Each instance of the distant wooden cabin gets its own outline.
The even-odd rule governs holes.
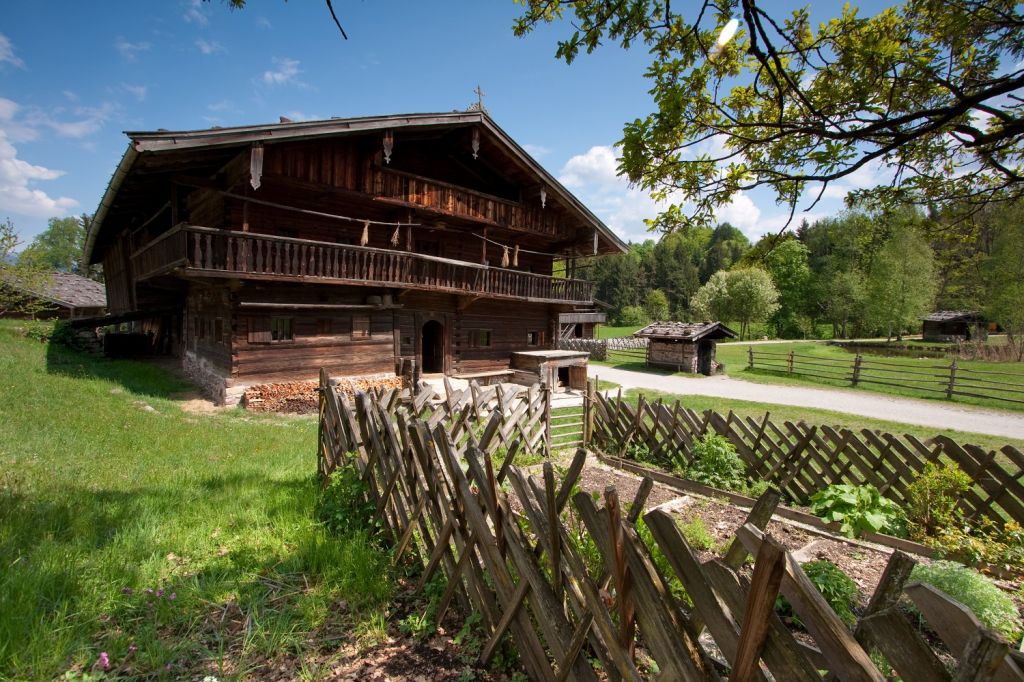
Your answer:
[[[922,335],[924,341],[946,342],[961,341],[987,338],[987,324],[982,314],[977,311],[937,311],[923,318]]]
[[[112,177],[86,241],[87,261],[103,264],[111,313],[147,320],[162,347],[181,357],[186,370],[215,396],[232,403],[247,385],[314,377],[322,366],[335,375],[368,377],[422,372],[474,377],[508,374],[513,352],[552,349],[564,315],[593,309],[592,283],[575,277],[577,258],[626,251],[626,245],[482,111],[298,122],[179,132],[129,132],[130,145]]]
[[[738,334],[719,322],[709,322],[695,323],[669,321],[653,323],[634,333],[635,337],[648,339],[646,362],[648,366],[672,369],[676,371],[709,375],[713,374],[717,367],[715,357],[717,340],[725,338],[737,338]]]
[[[53,272],[27,283],[14,278],[9,278],[0,285],[20,293],[27,299],[35,299],[38,303],[38,311],[34,313],[34,317],[52,319],[76,319],[103,315],[106,310],[106,297],[104,284],[73,273]]]

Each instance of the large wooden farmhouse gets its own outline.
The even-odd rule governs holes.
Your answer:
[[[340,376],[376,376],[418,372],[472,377],[509,369],[512,352],[552,349],[562,321],[594,316],[591,283],[574,277],[577,258],[625,250],[625,244],[482,111],[297,122],[180,132],[129,132],[130,143],[102,200],[85,246],[88,262],[103,264],[111,315],[140,320],[154,333],[155,347],[181,357],[188,373],[217,397],[231,403],[246,385],[315,376],[321,366]]]

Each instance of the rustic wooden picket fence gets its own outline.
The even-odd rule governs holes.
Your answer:
[[[635,530],[653,482],[645,478],[631,505],[624,505],[613,488],[606,489],[600,506],[589,493],[573,493],[588,456],[581,448],[559,481],[549,460],[538,477],[512,465],[516,453],[536,430],[537,399],[527,399],[478,420],[463,417],[474,404],[429,407],[404,391],[357,395],[352,405],[321,374],[319,465],[322,475],[340,465],[356,467],[394,548],[394,561],[417,560],[423,565],[418,584],[421,590],[441,572],[447,587],[435,607],[435,622],[442,622],[453,603],[466,615],[477,611],[486,636],[479,662],[486,665],[509,636],[526,673],[534,680],[581,680],[614,679],[718,680],[820,680],[822,670],[842,680],[884,680],[868,652],[877,648],[905,680],[1024,680],[1017,655],[955,602],[927,587],[906,584],[914,560],[895,552],[865,613],[851,632],[810,583],[797,561],[763,530],[781,498],[770,489],[751,510],[747,520],[723,558],[700,563],[670,514],[656,508],[642,517],[655,542],[649,547]],[[907,593],[959,661],[951,673],[896,606],[899,596]],[[814,643],[793,636],[773,610],[779,592],[789,600]],[[592,542],[602,557],[602,568],[589,568],[580,547]],[[687,607],[673,598],[668,582],[678,580],[693,603]],[[662,552],[672,570],[663,574],[655,564],[653,551]],[[756,556],[752,574],[740,569],[749,552]],[[566,524],[568,510],[583,524]],[[512,507],[505,485],[510,486],[518,505]],[[706,627],[714,646],[700,635]]]
[[[769,419],[770,412],[760,419],[738,417],[731,410],[725,415],[709,410],[698,413],[676,402],[648,401],[641,395],[635,406],[624,399],[597,394],[594,401],[593,444],[610,454],[622,454],[629,444],[642,444],[654,459],[684,466],[691,460],[693,441],[710,431],[728,438],[747,467],[751,479],[768,481],[795,501],[806,505],[811,495],[833,483],[873,484],[886,496],[902,505],[908,501],[908,488],[927,462],[953,461],[974,480],[974,486],[959,500],[959,507],[969,521],[984,515],[999,524],[1010,519],[1024,525],[1024,453],[1008,445],[996,451],[969,444],[960,444],[942,435],[923,441],[907,433],[901,436],[865,429],[855,430],[787,421],[777,424]]]

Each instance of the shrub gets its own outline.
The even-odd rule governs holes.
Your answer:
[[[723,436],[711,433],[707,433],[694,442],[693,459],[685,469],[685,476],[694,481],[717,488],[742,491],[746,489],[745,472],[744,464],[737,454],[735,448],[729,440]]]
[[[982,623],[1005,636],[1012,642],[1017,642],[1024,630],[1020,615],[1011,597],[1003,592],[991,580],[974,570],[950,561],[936,561],[929,565],[917,565],[911,575],[911,579],[931,585],[968,607]]]
[[[929,461],[922,471],[908,487],[906,511],[909,531],[915,540],[936,536],[939,532],[956,524],[957,520],[956,506],[960,498],[972,485],[971,478],[955,464],[940,466]]]
[[[1000,567],[1010,572],[1024,573],[1024,528],[1012,521],[1006,523],[1004,527],[998,528],[990,519],[983,517],[972,526],[960,521],[936,530],[934,537],[927,537],[923,539],[926,544],[940,551],[945,555],[951,555],[964,562],[972,564],[984,563]]]
[[[375,539],[380,534],[382,527],[380,519],[377,517],[375,505],[369,501],[369,486],[360,476],[357,468],[351,463],[338,467],[331,475],[328,485],[323,488],[319,494],[316,505],[316,512],[319,519],[331,532],[344,536],[364,532]]]
[[[855,624],[856,618],[852,608],[856,604],[858,592],[856,584],[838,567],[829,560],[815,560],[803,564],[802,569],[825,599],[832,609],[844,623],[851,627]],[[776,609],[780,616],[789,618],[802,625],[788,601],[780,595],[776,602]]]
[[[881,496],[877,488],[871,485],[833,484],[811,496],[811,512],[829,522],[841,522],[841,532],[854,539],[865,531],[899,533],[903,524],[903,514],[901,509],[893,502]]]
[[[617,326],[640,326],[645,325],[649,322],[647,312],[641,306],[626,306],[621,311],[617,319]]]

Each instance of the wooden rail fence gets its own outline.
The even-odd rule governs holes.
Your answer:
[[[650,402],[641,395],[635,406],[619,397],[608,397],[599,393],[595,397],[593,444],[611,454],[621,454],[629,443],[644,444],[655,460],[684,467],[691,459],[693,441],[709,431],[728,438],[747,467],[752,480],[765,480],[799,503],[806,504],[811,495],[833,483],[873,484],[886,496],[903,505],[907,500],[908,486],[928,462],[953,461],[975,481],[972,489],[960,499],[959,507],[967,519],[985,516],[1000,524],[1009,518],[1024,525],[1024,453],[1008,444],[997,452],[969,444],[960,444],[942,435],[923,441],[907,433],[901,436],[865,429],[859,431],[788,421],[777,424],[770,420],[770,412],[761,419],[707,411],[698,413],[678,403]]]
[[[949,364],[896,362],[858,354],[850,361],[840,359],[781,352],[757,350],[748,345],[748,369],[760,369],[844,381],[854,386],[862,384],[908,388],[931,396],[944,395],[948,400],[956,396],[972,397],[1004,402],[1016,405],[1024,405],[1024,375],[1020,374],[982,370],[960,366],[954,358]]]
[[[769,490],[751,510],[747,520],[723,558],[700,563],[670,514],[656,508],[640,517],[653,482],[645,478],[631,506],[619,500],[614,488],[605,489],[601,505],[588,493],[571,494],[587,461],[581,448],[559,482],[549,461],[537,477],[511,464],[521,441],[528,439],[536,412],[532,398],[490,412],[477,429],[462,414],[475,406],[428,406],[406,392],[359,394],[351,406],[321,373],[319,456],[322,475],[338,465],[354,466],[368,485],[368,494],[394,546],[395,562],[407,557],[421,562],[420,589],[442,572],[447,586],[436,606],[436,622],[441,622],[454,603],[466,614],[478,611],[486,639],[479,658],[485,665],[509,636],[531,680],[599,680],[627,680],[654,678],[670,680],[821,680],[821,670],[841,680],[884,680],[868,653],[880,649],[903,680],[1024,680],[1014,651],[941,593],[906,581],[914,560],[896,552],[856,629],[848,630],[809,581],[795,558],[762,531],[779,501],[779,494]],[[895,604],[904,592],[913,600],[959,662],[949,671]],[[774,613],[773,604],[780,591],[806,625],[810,638],[796,638]],[[677,602],[668,586],[678,581],[694,605]],[[601,565],[588,566],[580,547],[595,546]],[[654,540],[649,546],[636,531],[642,517]],[[749,551],[756,557],[752,574],[740,569]],[[699,637],[706,626],[715,647]],[[657,556],[664,557],[669,569],[658,568]],[[514,512],[505,484],[518,504]]]

